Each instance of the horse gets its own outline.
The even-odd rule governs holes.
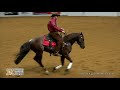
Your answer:
[[[40,36],[29,40],[22,45],[21,44],[20,50],[16,56],[16,60],[15,58],[14,62],[17,66],[18,65],[28,53],[31,50],[36,54],[34,58],[33,58],[40,66],[41,67],[42,67],[46,74],[49,74],[49,72],[42,63],[42,59],[43,53],[44,51],[50,53],[50,57],[51,55],[54,51],[55,47],[56,47],[57,43],[49,34],[45,34],[47,35]],[[59,60],[61,60],[61,64],[53,68],[53,72],[59,69],[64,66],[65,59],[66,59],[70,62],[66,69],[65,68],[65,72],[67,72],[71,69],[73,64],[73,60],[71,59],[70,54],[72,50],[72,47],[75,42],[77,42],[77,44],[81,47],[79,48],[84,49],[85,47],[84,36],[82,32],[78,33],[73,33],[66,35],[65,35],[62,37],[65,43],[61,48],[59,53],[60,53],[61,56],[58,57],[62,58]]]

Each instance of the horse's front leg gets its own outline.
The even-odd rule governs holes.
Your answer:
[[[56,69],[57,70],[64,66],[65,57],[63,56],[61,56],[61,64],[53,68],[53,73]]]
[[[73,62],[69,55],[69,54],[64,57],[68,60],[69,60],[70,63],[69,64],[67,67],[67,69],[65,71],[67,72],[72,68]]]

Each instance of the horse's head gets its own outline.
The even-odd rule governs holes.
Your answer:
[[[82,49],[84,49],[85,48],[84,37],[83,33],[81,32],[78,37],[77,43],[79,44]]]

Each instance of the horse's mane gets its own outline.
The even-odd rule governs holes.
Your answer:
[[[79,35],[79,33],[72,33],[67,35],[63,38],[65,42],[67,42],[71,40]]]

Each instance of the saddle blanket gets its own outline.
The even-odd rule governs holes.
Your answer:
[[[49,48],[50,44],[53,48],[54,47],[56,46],[56,42],[53,41],[49,39],[48,40],[46,35],[45,35],[43,40],[43,44],[44,46],[48,46]],[[51,45],[50,43],[51,41]]]

